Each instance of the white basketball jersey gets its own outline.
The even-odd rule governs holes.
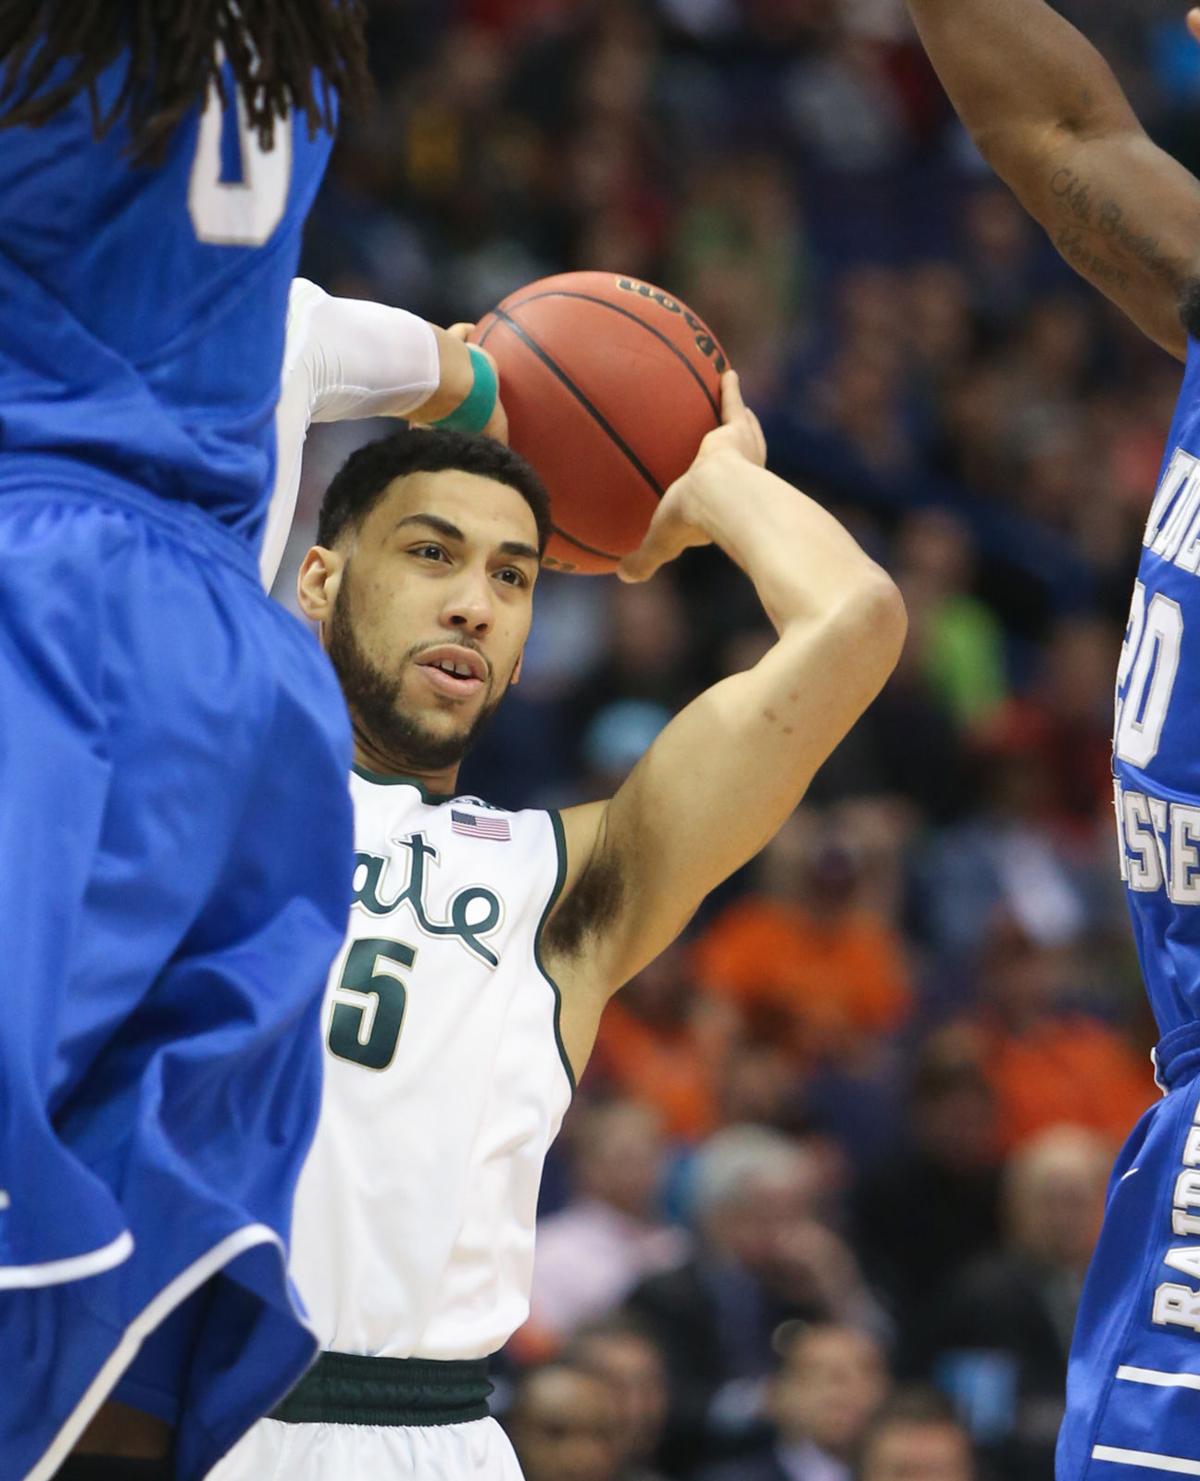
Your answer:
[[[326,1346],[342,1352],[437,1359],[482,1358],[502,1346],[528,1313],[536,1206],[544,1159],[569,1103],[572,1087],[559,1036],[557,989],[540,965],[537,937],[563,882],[562,824],[553,812],[500,812],[473,798],[429,799],[415,783],[356,772],[350,780],[356,820],[356,869],[348,938],[331,971],[325,1006],[326,1081],[318,1132],[299,1185],[293,1230],[293,1275]]]

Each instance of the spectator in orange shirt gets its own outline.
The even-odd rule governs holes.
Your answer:
[[[985,1067],[997,1097],[1001,1144],[1010,1149],[1047,1127],[1067,1122],[1092,1129],[1120,1144],[1156,1095],[1148,1057],[1138,1053],[1118,1031],[1090,1015],[1064,1006],[1082,969],[1076,947],[1038,945],[1013,922],[1005,919],[994,926],[983,956],[983,1025],[986,1036]]]
[[[686,949],[677,942],[648,966],[608,1005],[585,1082],[589,1086],[606,1084],[658,1110],[667,1136],[694,1142],[719,1125],[718,1086],[726,1047],[736,1027],[736,1015],[696,986]]]
[[[696,945],[695,957],[700,978],[714,991],[745,1007],[780,1006],[795,1018],[798,1051],[814,1058],[843,1053],[849,1043],[894,1031],[910,1012],[912,997],[908,965],[901,936],[882,915],[864,905],[860,859],[853,843],[834,824],[803,810],[797,813],[759,857],[756,891],[727,909]]]

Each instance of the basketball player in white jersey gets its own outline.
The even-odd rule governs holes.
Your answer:
[[[317,538],[301,568],[297,596],[335,662],[354,722],[357,867],[347,941],[331,972],[324,1024],[328,1071],[319,1132],[301,1182],[294,1223],[293,1275],[328,1349],[304,1381],[213,1473],[221,1481],[519,1480],[516,1457],[487,1410],[487,1361],[528,1314],[537,1195],[543,1162],[589,1054],[606,1000],[677,936],[707,893],[755,854],[790,815],[820,765],[879,690],[897,660],[906,624],[893,583],[820,506],[764,469],[764,438],[730,374],[723,385],[723,426],[706,437],[691,468],[664,496],[641,549],[624,563],[624,579],[642,580],[689,546],[717,542],[752,580],[779,640],[753,669],[724,680],[694,701],[665,729],[614,797],[562,812],[506,812],[455,791],[461,756],[519,673],[549,521],[544,493],[529,467],[494,441],[438,431],[401,433],[355,453],[326,492]],[[344,356],[312,343],[288,359],[312,395],[354,415],[367,385],[405,382],[395,364],[355,370],[348,397],[327,381],[358,350],[351,335]],[[336,301],[324,300],[325,332],[337,338]],[[280,438],[303,436],[304,406]]]

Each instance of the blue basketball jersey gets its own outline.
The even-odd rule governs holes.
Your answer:
[[[0,583],[0,929],[5,956],[0,1083],[0,1478],[49,1481],[110,1392],[174,1425],[174,1474],[201,1481],[224,1450],[298,1379],[316,1348],[285,1275],[294,1187],[314,1126],[322,1066],[317,1020],[328,966],[344,932],[351,870],[348,725],[334,673],[310,635],[262,591],[255,558],[274,475],[274,431],[287,305],[303,225],[331,146],[302,123],[280,122],[270,152],[251,134],[232,85],[191,110],[153,168],[132,163],[126,125],[95,142],[86,96],[39,128],[0,131]],[[98,80],[100,113],[120,94],[124,60]]]
[[[1192,339],[1180,399],[1143,540],[1143,551],[1117,677],[1114,764],[1122,878],[1126,883],[1142,972],[1162,1036],[1200,1021],[1200,344]]]
[[[1143,976],[1162,1037],[1155,1052],[1158,1081],[1165,1093],[1134,1128],[1112,1175],[1103,1227],[1080,1302],[1069,1367],[1066,1410],[1056,1456],[1056,1481],[1121,1481],[1167,1473],[1200,1475],[1200,1434],[1195,1403],[1200,1382],[1200,342],[1190,341],[1183,387],[1143,539],[1143,550],[1117,676],[1114,742],[1115,797],[1121,862]]]
[[[80,97],[44,126],[0,132],[0,494],[54,477],[50,469],[96,469],[158,496],[199,506],[253,544],[259,540],[274,469],[274,412],[278,393],[288,292],[297,262],[302,225],[318,187],[332,142],[326,134],[311,139],[304,119],[278,123],[272,151],[263,151],[230,84],[224,104],[215,90],[177,129],[163,162],[150,169],[133,164],[124,123],[96,143],[87,97]],[[105,72],[98,89],[102,113],[119,92],[126,63],[122,59]]]

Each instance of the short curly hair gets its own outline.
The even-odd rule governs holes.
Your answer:
[[[552,529],[548,496],[536,472],[522,457],[492,438],[444,429],[419,429],[407,428],[362,447],[349,457],[327,488],[319,513],[317,540],[322,547],[332,548],[343,535],[357,530],[394,480],[418,473],[457,470],[497,481],[515,489],[529,503],[537,525],[539,557],[544,554]]]

